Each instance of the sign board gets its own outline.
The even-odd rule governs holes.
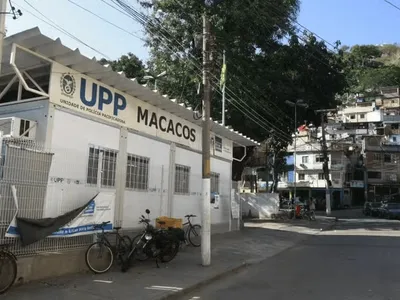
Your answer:
[[[219,209],[220,199],[220,195],[217,193],[213,193],[215,192],[211,193],[211,203],[214,209]]]
[[[194,124],[156,107],[104,84],[55,62],[53,63],[52,76],[50,90],[50,101],[55,104],[119,125],[181,144],[200,150],[201,148],[201,128]]]
[[[351,181],[350,182],[350,187],[353,188],[364,188],[364,182],[361,180],[353,180]]]
[[[231,189],[231,208],[232,218],[235,219],[239,219],[240,215],[240,206],[237,200],[240,197],[237,197],[235,189]]]
[[[114,211],[115,193],[100,192],[93,201],[89,204],[85,210],[81,212],[78,216],[66,225],[48,237],[68,237],[92,234],[98,230],[94,231],[94,224],[100,224],[103,222],[111,222],[103,228],[107,231],[113,230]],[[15,204],[17,210],[6,232],[5,237],[19,237],[16,219],[18,212],[18,201],[16,196],[17,192],[14,186],[12,186],[12,191]]]

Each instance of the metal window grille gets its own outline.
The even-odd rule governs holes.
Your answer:
[[[190,171],[190,167],[176,164],[175,167],[175,194],[189,194],[189,189]]]
[[[149,166],[149,158],[128,154],[127,161],[126,187],[126,188],[130,189],[141,190],[148,190]]]
[[[115,180],[117,157],[117,150],[105,149],[98,147],[91,146],[89,149],[88,166],[87,183],[93,185],[97,185],[100,178],[100,183],[101,187],[115,187]],[[101,170],[101,173],[98,171]]]
[[[99,149],[93,148],[95,147],[90,147],[89,150],[88,164],[87,177],[87,183],[93,185],[97,185],[98,174],[99,156]]]
[[[220,181],[219,180],[220,175],[221,174],[212,172],[211,175],[211,193],[219,193],[219,185]]]
[[[217,136],[215,136],[215,150],[219,152],[222,152],[222,138],[221,138]]]
[[[373,160],[376,161],[382,161],[382,154],[380,153],[374,153],[373,156]]]

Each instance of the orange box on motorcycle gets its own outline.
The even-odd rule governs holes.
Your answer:
[[[182,219],[166,217],[167,216],[162,216],[157,218],[156,219],[156,228],[168,229],[169,228],[182,228]],[[165,224],[159,224],[159,222],[165,222]]]

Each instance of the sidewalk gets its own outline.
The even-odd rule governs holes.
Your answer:
[[[124,274],[120,272],[118,268],[111,272],[101,275],[82,274],[29,284],[11,289],[8,294],[0,296],[0,299],[15,300],[37,300],[41,299],[64,300],[69,300],[132,299],[148,300],[165,299],[173,299],[177,296],[214,281],[222,277],[277,254],[297,244],[308,237],[308,234],[317,234],[321,227],[328,228],[333,222],[322,221],[304,223],[304,232],[268,228],[270,223],[247,223],[245,230],[215,235],[212,239],[212,267],[201,267],[200,248],[188,247],[181,251],[173,261],[167,264],[161,264],[158,270],[154,261],[134,264],[130,272]],[[286,227],[290,224],[280,224]]]

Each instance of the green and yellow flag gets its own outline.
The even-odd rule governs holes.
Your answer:
[[[220,85],[221,90],[224,85],[225,85],[226,81],[226,69],[227,71],[226,63],[224,63],[221,70]]]

